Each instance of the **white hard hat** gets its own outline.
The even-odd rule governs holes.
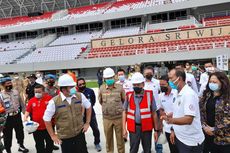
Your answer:
[[[161,133],[159,137],[158,138],[157,144],[166,144],[167,142],[167,141],[166,137],[164,133]]]
[[[115,76],[115,74],[114,70],[110,68],[106,68],[103,72],[103,78],[110,78],[114,76]]]
[[[24,125],[25,129],[28,133],[32,133],[36,131],[39,126],[39,123],[32,121],[27,121],[29,122],[24,122]]]
[[[135,72],[132,76],[131,80],[132,84],[137,84],[145,82],[145,79],[143,75],[139,72]]]
[[[60,87],[75,86],[76,86],[76,81],[75,83],[73,79],[69,74],[65,74],[61,76],[58,80],[58,86]]]

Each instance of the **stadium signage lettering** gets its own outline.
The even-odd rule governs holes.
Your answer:
[[[181,31],[173,32],[167,32],[155,34],[147,34],[131,36],[110,38],[102,39],[92,40],[92,48],[96,48],[113,47],[130,45],[134,45],[151,43],[168,41],[183,40],[190,39],[205,38],[210,37],[214,37],[230,35],[230,26],[221,26],[223,27],[205,28],[190,30]]]

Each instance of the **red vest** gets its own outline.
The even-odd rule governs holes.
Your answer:
[[[144,94],[142,101],[140,103],[140,109],[141,123],[142,131],[151,131],[153,128],[153,121],[151,108],[152,106],[153,96],[153,92],[145,89]],[[128,92],[127,95],[127,99],[129,104],[127,114],[127,125],[128,131],[136,133],[135,132],[135,126],[136,128],[135,119],[135,113],[136,107],[134,99],[134,92]]]

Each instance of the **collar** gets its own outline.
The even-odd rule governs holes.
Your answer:
[[[144,97],[144,89],[140,94],[136,94],[134,91],[134,96],[138,98],[140,97]]]
[[[105,85],[106,89],[109,89],[108,85]],[[115,84],[114,83],[113,88],[116,88]]]
[[[61,92],[60,93],[60,94],[62,101],[66,100],[67,97]],[[74,96],[76,99],[76,95],[72,95],[70,98],[72,99]]]
[[[184,94],[186,92],[187,88],[191,88],[186,84],[181,90],[178,94],[180,96]]]

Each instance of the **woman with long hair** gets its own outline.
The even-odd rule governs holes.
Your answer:
[[[201,119],[202,124],[205,135],[204,152],[205,153],[229,153],[230,151],[230,83],[228,77],[222,72],[216,72],[211,74],[210,73],[209,80],[207,86],[200,103]]]

